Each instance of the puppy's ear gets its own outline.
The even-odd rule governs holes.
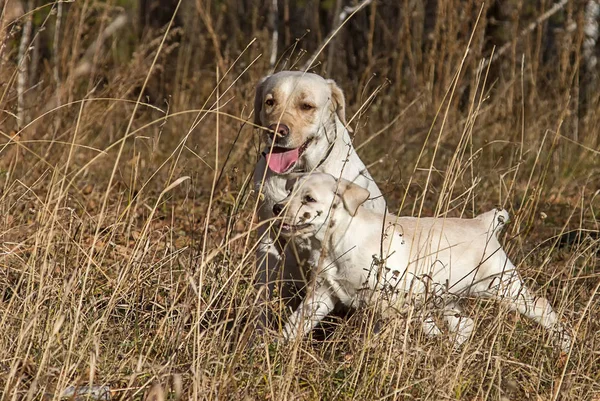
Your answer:
[[[270,76],[265,77],[261,78],[256,87],[255,93],[254,106],[254,124],[258,126],[262,126],[260,115],[262,108],[264,99],[263,98],[264,87],[267,80]]]
[[[331,79],[326,79],[327,82],[331,90],[332,96],[331,100],[335,111],[339,119],[349,132],[352,133],[353,131],[347,124],[346,118],[345,107],[345,98],[342,89]]]
[[[345,208],[351,216],[355,216],[359,207],[368,200],[370,196],[370,192],[366,189],[356,184],[342,178],[339,185],[339,192],[342,198],[343,203]]]

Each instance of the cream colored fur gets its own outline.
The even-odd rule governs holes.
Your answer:
[[[439,301],[449,328],[455,336],[455,345],[460,345],[470,337],[474,327],[474,320],[462,315],[457,299],[466,296],[477,296],[497,299],[551,331],[560,342],[560,346],[565,352],[570,348],[571,340],[546,298],[534,296],[525,286],[513,263],[508,258],[497,238],[499,232],[508,219],[506,210],[491,210],[472,219],[397,217],[360,206],[369,196],[368,190],[345,180],[337,180],[332,175],[316,173],[292,179],[290,195],[277,207],[283,207],[282,235],[293,241],[312,241],[312,248],[323,248],[323,259],[312,261],[314,281],[300,307],[293,313],[285,327],[285,338],[292,339],[309,331],[340,302],[353,307],[381,303],[388,309],[400,309],[406,305],[408,300],[422,304],[435,300]],[[423,323],[426,332],[437,335],[440,331],[430,316],[426,316]]]
[[[300,171],[308,172],[313,171],[325,172],[354,182],[369,189],[372,198],[363,206],[384,212],[385,203],[380,191],[355,151],[346,124],[344,94],[335,82],[310,73],[284,71],[264,78],[257,85],[255,99],[255,123],[263,127],[268,127],[274,124],[284,124],[289,127],[289,135],[285,137],[276,136],[274,145],[272,136],[264,130],[264,154],[268,154],[272,146],[287,148],[296,148],[310,141],[297,163],[290,171],[280,174],[269,169],[264,156],[258,161],[254,174],[255,191],[260,194],[259,220],[264,221],[272,218],[272,207],[287,196],[286,183],[290,174]],[[257,252],[258,274],[255,286],[265,294],[261,301],[269,300],[277,282],[285,281],[281,289],[284,298],[293,298],[298,288],[305,286],[305,273],[302,269],[307,260],[318,258],[319,250],[312,247],[309,241],[295,241],[293,249],[277,239],[277,233],[269,230],[268,225],[261,225],[259,229],[260,242]],[[312,109],[306,110],[305,104],[311,105]],[[264,321],[267,313],[262,313]]]

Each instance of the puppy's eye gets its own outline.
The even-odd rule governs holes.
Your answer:
[[[275,102],[274,99],[270,98],[272,99],[267,99],[265,102],[266,105],[269,106],[273,106]]]
[[[315,199],[309,195],[307,195],[304,197],[304,201],[307,203],[315,203],[316,201],[316,199]]]
[[[311,110],[315,108],[312,104],[307,103],[303,103],[301,106],[301,109],[306,111]]]

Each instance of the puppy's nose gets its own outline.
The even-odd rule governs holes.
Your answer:
[[[269,134],[272,138],[275,134],[273,133],[277,133],[277,135],[281,137],[285,137],[289,135],[289,127],[283,124],[273,124],[268,127],[273,132],[269,132]]]
[[[281,215],[280,214],[283,208],[280,204],[275,204],[273,207],[273,212],[275,216]]]

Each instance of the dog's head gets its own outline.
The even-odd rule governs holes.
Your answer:
[[[264,78],[257,84],[254,107],[255,124],[264,128],[266,144],[273,149],[267,157],[269,168],[279,174],[288,173],[303,167],[309,169],[317,165],[326,154],[336,136],[337,120],[344,128],[346,124],[345,111],[345,99],[342,91],[333,80],[325,79],[317,74],[291,71],[283,71]]]
[[[273,210],[274,215],[280,217],[282,221],[281,228],[281,235],[286,236],[310,237],[318,234],[324,235],[326,227],[338,224],[342,225],[348,220],[355,216],[360,206],[369,198],[370,194],[368,190],[345,179],[337,179],[330,174],[322,173],[311,173],[292,177],[287,183],[289,194],[282,202],[274,205]]]

